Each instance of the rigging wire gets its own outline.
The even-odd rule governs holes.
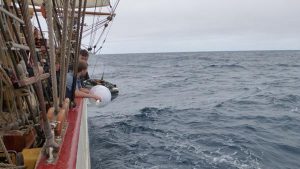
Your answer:
[[[94,27],[98,26],[97,27],[101,24],[105,22],[105,20],[101,20],[101,21],[102,22],[98,21],[94,24],[93,25]],[[85,32],[85,33],[89,31],[92,29],[92,25],[88,26],[87,26],[83,32]],[[95,27],[95,29],[96,29],[96,28]],[[91,32],[89,32],[89,33],[90,33]]]
[[[105,25],[108,20],[110,21],[115,14],[114,13],[120,1],[121,0],[116,0],[113,6],[111,5],[112,3],[107,7],[110,14],[106,19],[101,20],[101,18],[100,16],[96,17],[94,14],[93,19],[93,21],[91,25],[85,28],[83,32],[86,33],[82,36],[85,38],[88,36],[90,36],[89,43],[88,43],[90,47],[93,45],[96,39],[96,34],[101,27]],[[94,13],[95,13],[97,9],[97,1],[95,2]],[[100,7],[99,10],[100,14],[103,8],[104,7]],[[95,23],[95,18],[97,18],[97,20]]]
[[[94,50],[94,54],[95,54],[101,51],[101,50],[103,46],[106,41],[108,35],[110,31],[112,24],[112,22],[109,26],[108,30],[104,39],[101,46],[99,48],[96,52]],[[94,69],[93,67],[92,75],[94,75],[95,69],[100,57],[98,57],[95,62]]]
[[[85,31],[92,29],[93,30],[89,32],[84,35],[83,37],[89,36],[90,35],[89,47],[91,48],[93,44],[95,50],[96,43],[97,44],[98,44],[103,35],[103,31],[105,31],[108,23],[109,22],[112,20],[115,15],[115,13],[114,13],[120,1],[121,0],[117,0],[112,7],[111,3],[108,8],[107,6],[109,13],[110,11],[110,16],[109,16],[104,20],[100,21],[99,22],[100,18],[99,16],[96,23],[94,22],[95,16],[93,19],[93,23],[92,28],[87,28]],[[96,36],[97,31],[103,26],[105,26],[97,40],[95,44]],[[100,7],[100,11],[101,13],[101,9]],[[95,13],[95,10],[94,11]],[[102,25],[103,24],[105,25]]]
[[[107,21],[108,20],[103,20],[102,22],[95,26],[98,26],[96,28],[98,29],[94,32],[97,32],[97,30],[104,26]],[[92,32],[87,32],[87,34],[86,32],[84,36],[83,34],[83,38],[84,38],[90,35],[91,33]],[[87,30],[86,29],[86,31],[87,31]],[[94,37],[95,39],[95,36]],[[90,44],[90,46],[91,46],[91,45]]]
[[[96,46],[100,41],[107,27],[108,27],[108,23],[106,23],[103,30],[100,35],[97,41],[94,46]],[[110,25],[109,30],[111,26],[112,25]]]
[[[99,49],[95,52],[93,53],[95,54],[99,52],[102,48],[104,44],[105,43],[107,38],[112,26],[113,22],[113,19],[111,23],[109,26],[108,30],[102,43]],[[100,42],[100,39],[99,40]],[[98,43],[99,43],[99,42],[98,41]]]
[[[92,24],[93,22],[92,26],[92,30],[90,31],[93,32],[94,28],[95,18],[95,14],[93,17],[93,21]],[[91,46],[91,39],[93,38],[92,33],[91,33],[90,36],[90,41],[89,46]],[[96,8],[97,4],[98,1],[95,2],[94,13],[96,12]]]
[[[38,25],[42,38],[43,39],[43,43],[46,49],[46,53],[49,59],[50,59],[50,55],[48,50],[47,49],[45,38],[43,34],[43,33],[39,19],[37,13],[34,2],[32,1],[34,0],[31,0],[32,5],[34,10],[35,15]]]
[[[102,48],[104,44],[106,41],[108,35],[111,29],[111,27],[113,23],[114,19],[113,21],[113,17],[115,16],[115,11],[120,1],[121,0],[117,0],[113,7],[110,5],[111,10],[112,8],[111,13],[111,14],[108,18],[107,16],[107,20],[110,22],[111,20],[111,24],[109,26],[108,31],[105,37],[103,42],[102,43],[102,44],[99,49],[95,52],[94,53],[94,54],[99,52]],[[101,37],[100,36],[98,40],[95,45],[96,46],[100,41]],[[105,30],[108,24],[107,22],[105,25],[105,27],[103,31]],[[99,35],[102,36],[102,35],[103,34]]]
[[[90,44],[90,48],[94,43],[96,38],[96,34],[99,29],[103,26],[104,23],[105,25],[106,20],[105,19],[103,20],[100,19],[100,16],[98,16],[97,21],[98,24],[97,25],[98,28],[95,29],[93,33],[92,31],[93,35],[93,37],[94,37],[91,42]],[[100,8],[99,12],[101,13],[102,8]]]
[[[101,45],[96,52],[95,50],[94,53],[95,54],[99,52],[100,54],[100,52],[103,47],[104,43],[105,43],[109,33],[111,29],[111,27],[114,21],[113,17],[115,16],[115,11],[120,1],[121,0],[117,0],[117,1],[114,6],[113,8],[110,4],[110,6],[112,10],[111,11],[111,24],[109,26],[108,30],[104,39]],[[93,67],[92,75],[94,75],[95,69],[100,57],[98,57],[95,62],[94,69]],[[94,51],[96,47],[97,42],[94,47]],[[100,40],[101,39],[97,40],[100,41]]]

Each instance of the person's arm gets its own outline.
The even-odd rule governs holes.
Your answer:
[[[101,102],[101,97],[99,97],[95,95],[87,93],[84,92],[77,89],[75,91],[75,97],[91,98],[94,98],[96,100],[100,100]]]
[[[85,93],[89,93],[89,89],[85,88],[80,88],[79,90]]]

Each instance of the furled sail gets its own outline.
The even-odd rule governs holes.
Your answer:
[[[100,7],[109,6],[110,4],[110,0],[87,0],[87,4],[86,7],[88,8],[92,8],[96,6],[96,7]],[[35,5],[37,6],[41,6],[43,4],[44,0],[33,0]],[[74,7],[78,8],[79,6],[79,0],[76,1],[76,6]],[[29,4],[31,4],[31,0],[28,0]]]

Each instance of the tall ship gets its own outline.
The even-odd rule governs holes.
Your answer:
[[[0,168],[17,169],[91,169],[90,160],[87,117],[87,100],[82,97],[75,97],[76,86],[81,53],[82,48],[95,54],[100,52],[105,41],[111,25],[114,19],[119,0],[0,0],[0,7],[0,125]],[[102,85],[109,89],[113,99],[117,96],[118,90],[115,85],[106,81],[102,79],[88,79],[81,84],[88,88],[98,85]],[[73,75],[71,93],[70,97],[66,96],[67,88],[67,77],[71,71]]]

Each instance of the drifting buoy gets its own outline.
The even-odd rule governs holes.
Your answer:
[[[99,107],[101,107],[109,103],[110,101],[111,103],[111,94],[110,90],[106,87],[101,85],[97,85],[93,87],[90,90],[90,94],[91,94],[101,97],[101,103],[98,99],[97,101],[94,99],[89,99],[90,103],[97,105]]]

